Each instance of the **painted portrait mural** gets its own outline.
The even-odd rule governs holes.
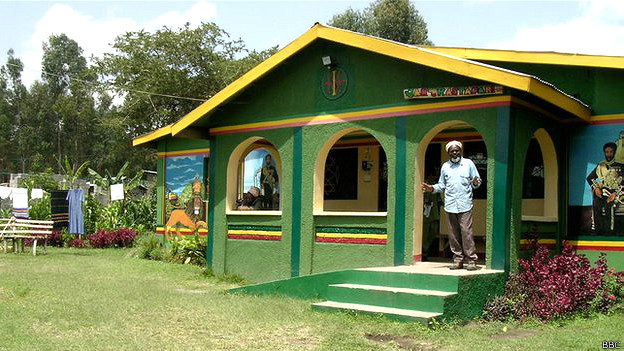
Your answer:
[[[186,155],[184,156],[167,157],[165,161],[165,205],[166,233],[175,232],[181,227],[185,227],[195,231],[200,228],[207,228],[206,221],[206,203],[207,197],[204,179],[205,161],[205,155]]]
[[[272,154],[266,148],[258,148],[249,152],[244,158],[239,166],[239,184],[237,206],[237,210],[279,210],[279,199],[280,187],[278,169],[276,162]]]
[[[573,135],[570,166],[570,232],[585,235],[616,236],[624,236],[624,125],[619,128],[610,125],[597,125],[586,129]]]

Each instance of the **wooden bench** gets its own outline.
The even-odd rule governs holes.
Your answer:
[[[13,217],[9,219],[0,219],[0,238],[3,242],[4,253],[8,253],[8,243],[11,239],[14,253],[21,251],[24,252],[24,240],[32,240],[32,252],[35,257],[36,255],[37,244],[39,240],[43,241],[43,252],[46,253],[48,236],[52,234],[53,222],[51,221],[17,219]]]

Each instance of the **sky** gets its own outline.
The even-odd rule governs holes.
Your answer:
[[[326,23],[335,15],[349,8],[360,9],[367,7],[370,1],[178,1],[0,1],[0,66],[6,62],[6,52],[12,47],[25,65],[23,80],[28,86],[41,76],[42,43],[51,35],[65,33],[82,47],[86,56],[100,56],[105,52],[112,52],[111,44],[115,37],[128,31],[146,30],[152,32],[163,27],[180,28],[186,21],[195,26],[202,22],[213,22],[226,31],[235,39],[241,38],[249,49],[261,50],[277,45],[281,48],[297,38],[317,22]],[[429,38],[437,46],[488,48],[561,52],[624,56],[624,0],[532,1],[467,0],[463,1],[431,1],[412,1],[428,25]]]

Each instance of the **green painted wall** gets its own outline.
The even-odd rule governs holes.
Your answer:
[[[290,224],[292,208],[292,198],[286,189],[292,189],[293,157],[293,129],[281,129],[251,133],[235,134],[215,136],[214,143],[219,152],[212,155],[211,162],[215,162],[215,176],[210,188],[214,195],[214,225],[212,257],[212,266],[214,271],[218,273],[233,273],[241,275],[254,282],[271,280],[290,276],[291,228]],[[282,216],[250,215],[226,215],[227,166],[230,156],[236,147],[249,138],[254,136],[263,138],[269,141],[279,153],[281,161],[280,187],[282,191],[281,204]],[[282,227],[282,237],[281,241],[236,240],[227,238],[227,224],[248,225],[276,225]]]
[[[387,120],[369,120],[363,121],[302,127],[303,137],[303,159],[301,203],[301,238],[300,275],[327,271],[360,267],[393,265],[393,249],[395,233],[394,228],[394,214],[395,182],[394,172],[395,136],[394,123]],[[314,168],[321,149],[331,137],[348,128],[356,128],[364,130],[376,138],[382,146],[387,156],[388,166],[388,216],[384,218],[375,217],[362,220],[357,217],[349,217],[315,218],[313,211]],[[353,227],[380,227],[387,228],[388,238],[386,245],[349,244],[319,243],[315,242],[315,225],[331,225]]]
[[[511,183],[511,199],[512,203],[511,210],[510,245],[509,261],[511,270],[517,269],[517,260],[520,256],[520,241],[522,238],[522,192],[524,165],[530,141],[538,129],[543,128],[547,131],[553,141],[557,155],[559,179],[566,179],[568,175],[565,161],[566,157],[565,148],[565,141],[563,131],[561,124],[534,111],[520,108],[513,108],[512,112],[515,134],[513,147],[515,160],[513,170],[513,175]],[[559,223],[566,223],[566,219],[567,207],[564,202],[559,200]],[[556,237],[560,237],[564,235],[565,225],[558,225],[556,229]],[[565,199],[565,191],[567,188],[562,186],[560,182],[558,194],[560,199]]]
[[[607,251],[607,263],[609,267],[613,267],[617,271],[624,271],[624,251]],[[592,250],[593,251],[587,250],[577,250],[576,253],[583,254],[587,257],[594,263],[599,257],[601,252]]]
[[[390,105],[409,105],[432,102],[428,99],[407,101],[403,99],[403,89],[423,86],[430,87],[478,84],[488,84],[480,81],[421,66],[380,55],[320,40],[303,49],[283,64],[277,67],[265,77],[255,82],[247,91],[243,92],[210,116],[210,124],[206,120],[205,125],[213,127],[272,120],[309,115],[315,115],[335,111],[348,111]],[[331,55],[338,62],[338,66],[346,71],[348,78],[347,92],[339,99],[331,101],[323,97],[321,90],[321,76],[326,70],[321,63],[321,56]]]

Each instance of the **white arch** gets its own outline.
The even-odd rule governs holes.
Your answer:
[[[231,153],[228,161],[226,182],[227,186],[226,199],[226,210],[232,211],[236,209],[236,202],[238,194],[239,170],[240,161],[251,151],[260,147],[265,148],[269,151],[272,157],[275,161],[278,169],[278,176],[282,175],[281,159],[278,151],[269,141],[261,137],[250,137],[239,144]],[[262,144],[260,145],[255,143],[261,140],[265,140],[270,143],[268,145]],[[280,193],[280,209],[281,207],[281,191]]]
[[[538,142],[540,147],[544,164],[544,199],[543,216],[550,217],[558,219],[558,163],[556,151],[554,143],[548,132],[543,128],[539,128],[534,134],[534,135]]]

